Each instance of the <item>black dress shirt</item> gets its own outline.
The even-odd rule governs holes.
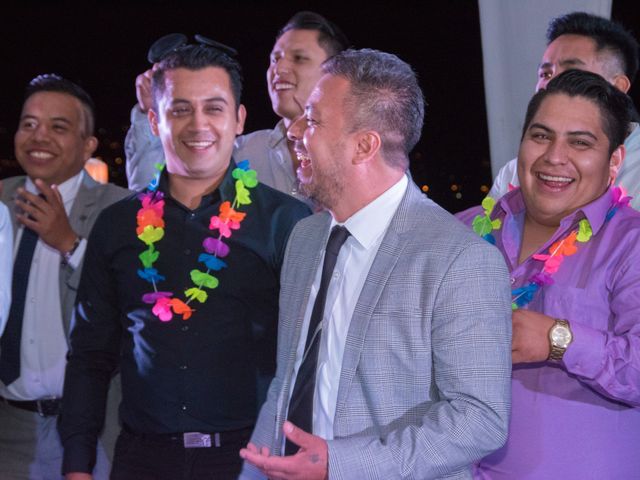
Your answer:
[[[262,184],[250,190],[252,203],[236,210],[248,213],[238,229],[224,241],[231,249],[224,259],[228,267],[212,274],[219,279],[219,287],[207,291],[209,298],[205,303],[190,302],[195,311],[189,320],[175,314],[171,321],[163,322],[151,312],[152,305],[143,303],[141,295],[153,291],[153,286],[135,273],[142,268],[138,255],[147,248],[136,236],[136,215],[141,206],[140,200],[134,195],[105,209],[95,224],[88,243],[72,328],[60,426],[60,433],[65,448],[64,471],[91,471],[95,458],[95,442],[104,420],[104,404],[110,379],[119,368],[122,381],[121,421],[138,433],[217,432],[246,428],[254,424],[269,383],[275,372],[276,340],[278,313],[279,276],[288,236],[296,222],[310,213],[304,203]],[[165,236],[154,245],[161,254],[153,266],[167,279],[157,284],[158,290],[173,292],[175,297],[185,300],[184,291],[192,286],[190,271],[196,268],[206,272],[206,267],[197,261],[205,238],[213,235],[208,227],[212,215],[218,215],[220,204],[235,197],[233,161],[219,188],[203,198],[199,207],[192,211],[170,197],[166,173],[161,179],[159,190],[165,194]]]

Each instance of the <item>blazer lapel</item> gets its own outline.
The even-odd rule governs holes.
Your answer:
[[[370,320],[390,276],[406,245],[406,233],[417,220],[417,215],[412,211],[415,203],[426,199],[410,179],[407,190],[386,232],[366,279],[354,310],[347,335],[338,391],[335,416],[338,420],[342,416],[354,376],[359,362]],[[336,420],[334,428],[338,425]]]
[[[100,189],[94,188],[99,184],[83,171],[82,174],[82,182],[76,196],[69,214],[69,220],[73,229],[85,238],[88,236],[89,230],[86,225],[87,220],[97,201],[97,195]]]
[[[10,178],[3,181],[4,190],[2,196],[3,201],[9,210],[11,223],[13,228],[14,240],[21,225],[16,221],[15,208],[16,208],[15,201],[16,192],[19,187],[24,187],[26,180],[26,176],[19,176],[21,177]]]
[[[330,215],[326,212],[315,215],[307,228],[299,230],[300,235],[291,242],[290,250],[287,254],[292,261],[302,263],[308,268],[300,268],[300,264],[292,265],[283,276],[283,280],[291,290],[290,298],[295,299],[295,305],[280,305],[286,313],[286,318],[293,323],[289,325],[289,338],[285,340],[285,344],[292,347],[287,351],[286,364],[286,375],[283,381],[282,392],[277,410],[276,427],[276,436],[280,439],[281,427],[284,422],[290,393],[292,386],[291,382],[295,363],[297,348],[300,341],[302,325],[309,299],[312,285],[322,258],[329,233],[328,227],[331,220]]]
[[[69,215],[69,222],[73,230],[79,235],[87,239],[90,232],[90,216],[95,207],[98,199],[99,189],[94,187],[100,185],[84,171],[82,173],[82,182],[79,188],[71,208]],[[80,276],[80,271],[76,272],[68,266],[62,265],[60,268],[59,279],[60,302],[64,329],[67,340],[69,335],[73,306],[75,302],[76,289],[72,285],[71,277]]]

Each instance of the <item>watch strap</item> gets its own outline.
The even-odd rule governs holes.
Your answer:
[[[69,264],[71,258],[77,249],[81,242],[82,238],[81,236],[77,236],[70,250],[62,254],[64,264]]]

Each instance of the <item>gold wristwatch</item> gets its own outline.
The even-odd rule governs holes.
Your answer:
[[[556,319],[555,323],[549,332],[550,351],[548,360],[555,361],[561,361],[567,348],[572,341],[573,337],[568,320]]]

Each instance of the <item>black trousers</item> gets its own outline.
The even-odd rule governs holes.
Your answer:
[[[236,480],[241,470],[242,460],[239,456],[239,450],[249,442],[252,428],[231,432],[223,432],[220,437],[220,445],[203,448],[184,448],[182,435],[156,435],[138,434],[123,430],[117,439],[110,480],[186,480],[199,479]]]

